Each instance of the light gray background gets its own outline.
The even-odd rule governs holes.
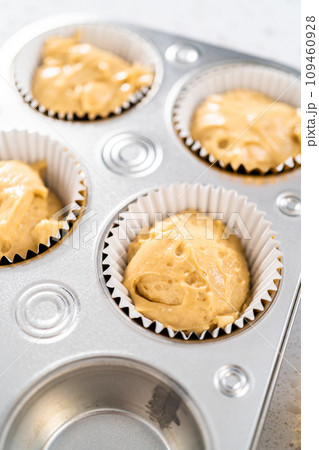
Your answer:
[[[110,20],[119,20],[143,25],[201,40],[275,60],[300,69],[300,0],[294,0],[211,0],[76,0],[55,0],[51,1],[37,0],[0,0],[0,44],[13,33],[23,26],[47,15],[68,12],[87,12],[96,13]],[[300,449],[300,365],[300,310],[297,315],[274,394],[259,445],[260,450]]]

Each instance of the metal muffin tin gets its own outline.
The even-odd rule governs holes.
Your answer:
[[[77,157],[87,176],[88,186],[88,207],[70,235],[59,245],[30,261],[0,268],[1,304],[1,324],[0,449],[83,449],[120,448],[213,449],[256,448],[299,300],[300,254],[300,169],[276,176],[258,177],[241,176],[210,167],[190,153],[176,135],[171,120],[173,102],[183,83],[206,67],[227,62],[255,62],[298,74],[291,68],[258,58],[184,38],[130,25],[124,25],[149,41],[160,54],[162,75],[159,86],[138,105],[118,117],[92,122],[68,122],[43,116],[24,102],[14,85],[13,66],[14,57],[27,41],[48,30],[71,23],[101,22],[101,19],[70,15],[46,18],[25,28],[8,40],[1,48],[0,87],[0,121],[2,129],[18,128],[44,132],[63,142]],[[157,335],[133,322],[119,309],[106,288],[102,273],[102,256],[103,240],[118,212],[141,193],[162,184],[197,181],[237,190],[264,211],[277,235],[283,255],[283,277],[276,298],[259,320],[235,334],[212,341],[186,342]],[[130,147],[135,156],[127,158]]]

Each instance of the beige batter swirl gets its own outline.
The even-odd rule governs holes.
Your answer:
[[[83,117],[86,113],[91,119],[99,115],[105,117],[120,107],[135,93],[145,86],[151,86],[154,76],[152,72],[138,63],[131,64],[118,56],[98,48],[91,44],[79,42],[79,32],[72,37],[51,37],[45,42],[42,53],[42,62],[35,72],[32,89],[34,97],[38,102],[49,110],[63,114],[76,113],[78,117]]]
[[[232,168],[236,171],[242,164],[248,172],[257,169],[264,173],[275,168],[289,158],[297,156],[301,152],[300,133],[300,116],[297,109],[287,104],[277,101],[275,104],[273,99],[261,93],[243,89],[238,89],[218,95],[211,95],[196,109],[191,122],[190,130],[192,138],[197,141],[211,154],[225,165],[231,164]]]
[[[237,236],[231,234],[222,221],[213,219],[205,214],[187,211],[155,224],[150,230],[142,230],[135,240],[130,245],[128,251],[128,265],[125,271],[123,283],[128,290],[136,309],[145,316],[177,331],[194,332],[200,333],[205,330],[212,330],[217,326],[224,327],[237,319],[249,296],[250,275],[243,248]]]
[[[46,161],[40,161],[34,164],[29,165],[21,161],[11,160],[9,161],[0,161],[0,260],[4,255],[12,261],[16,253],[25,259],[28,249],[36,252],[40,243],[47,244],[50,237],[56,236],[59,228],[59,222],[53,219],[52,215],[62,208],[62,204],[55,194],[45,187],[40,175],[41,171],[46,167]]]

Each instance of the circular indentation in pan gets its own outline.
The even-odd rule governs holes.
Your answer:
[[[105,142],[102,147],[102,155],[105,165],[112,171],[118,174],[136,177],[144,176],[156,170],[162,161],[162,151],[160,147],[147,137],[134,132],[126,132],[124,133],[116,134]]]
[[[248,376],[244,370],[240,367],[235,365],[227,365],[222,367],[216,372],[214,380],[216,388],[223,394],[229,397],[239,397],[243,396],[248,392],[250,385]]]
[[[195,75],[184,84],[177,95],[173,105],[172,118],[174,128],[178,136],[189,150],[211,166],[226,170],[233,173],[257,175],[266,175],[277,174],[299,168],[301,161],[300,154],[288,158],[276,167],[270,167],[267,172],[263,172],[259,169],[246,169],[243,164],[235,168],[229,163],[225,164],[222,160],[223,154],[218,158],[206,150],[199,141],[193,139],[190,131],[192,118],[197,107],[201,104],[211,95],[224,93],[236,89],[246,89],[262,93],[274,99],[274,103],[280,101],[296,108],[300,107],[301,88],[299,77],[294,73],[264,65],[243,62],[234,64],[226,64],[209,68]],[[225,153],[230,149],[234,149],[235,144],[262,116],[252,120],[239,138],[231,138],[232,142],[226,145]],[[265,112],[272,107],[270,106]]]
[[[286,215],[294,217],[297,217],[301,215],[301,199],[300,194],[296,192],[292,192],[288,191],[289,192],[284,192],[279,195],[276,200],[276,203],[281,212]]]
[[[37,36],[25,44],[15,57],[13,64],[14,77],[17,88],[23,98],[31,107],[48,116],[60,119],[71,120],[93,120],[103,118],[100,114],[90,118],[87,114],[80,117],[73,111],[66,113],[61,113],[48,109],[45,105],[41,105],[33,96],[32,91],[32,83],[34,72],[40,63],[43,44],[49,37],[56,36],[70,37],[80,30],[80,41],[94,45],[101,49],[112,53],[132,63],[136,62],[154,71],[154,80],[150,87],[145,86],[129,98],[124,104],[120,106],[107,116],[118,115],[129,109],[138,103],[146,96],[149,98],[156,92],[161,82],[163,69],[161,58],[157,50],[150,41],[139,34],[123,26],[99,22],[77,23],[64,26],[59,26],[49,30]]]
[[[1,436],[0,447],[4,450],[21,450],[26,448],[52,450],[60,449],[97,450],[104,448],[109,450],[157,449],[169,449],[202,450],[211,448],[204,421],[193,402],[183,389],[163,374],[147,366],[126,359],[107,357],[97,357],[78,361],[56,370],[49,374],[29,391],[20,401],[11,415]]]
[[[39,283],[26,289],[18,300],[16,308],[16,319],[19,326],[24,332],[33,337],[40,339],[48,339],[65,333],[74,323],[77,317],[79,310],[79,303],[74,294],[66,287],[53,282]]]
[[[200,53],[198,49],[194,46],[189,44],[183,43],[176,43],[167,48],[166,53],[165,51],[165,56],[168,61],[178,63],[184,65],[190,65],[195,63],[199,59]]]

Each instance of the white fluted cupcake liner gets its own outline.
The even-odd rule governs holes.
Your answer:
[[[13,129],[15,130],[0,131],[0,160],[19,160],[28,163],[33,163],[40,160],[47,160],[47,166],[43,173],[43,177],[44,184],[58,196],[62,202],[64,208],[60,220],[61,227],[55,236],[51,236],[46,245],[42,244],[39,245],[36,253],[29,250],[23,255],[17,255],[11,260],[6,257],[2,257],[0,261],[0,265],[5,265],[29,259],[46,250],[53,245],[68,233],[82,211],[86,201],[86,183],[85,176],[79,164],[73,155],[60,143],[48,136],[37,133]]]
[[[41,62],[41,54],[44,42],[51,36],[72,36],[79,30],[81,42],[86,42],[117,55],[132,63],[137,62],[154,71],[155,75],[155,79],[152,85],[158,77],[156,73],[159,66],[159,57],[156,51],[152,45],[138,34],[120,26],[100,23],[90,23],[86,24],[75,24],[56,28],[40,35],[27,43],[21,50],[16,57],[14,61],[14,76],[16,85],[18,90],[26,102],[38,111],[51,117],[67,120],[94,120],[107,117],[113,115],[118,115],[140,102],[146,95],[152,86],[148,87],[144,87],[140,90],[132,95],[129,100],[106,116],[98,115],[92,119],[87,114],[80,118],[76,113],[71,111],[67,114],[63,114],[56,111],[50,110],[43,105],[39,104],[32,94],[32,83],[34,72]]]
[[[121,213],[106,237],[103,253],[104,279],[112,297],[118,305],[131,319],[136,321],[144,327],[173,338],[194,339],[216,338],[222,334],[229,334],[236,329],[243,327],[247,321],[252,322],[255,318],[257,313],[264,311],[267,304],[271,302],[277,290],[282,266],[281,259],[282,255],[278,248],[279,244],[274,238],[274,232],[270,229],[271,223],[265,220],[263,212],[257,210],[256,205],[247,201],[246,197],[239,194],[235,191],[209,185],[193,184],[173,184],[169,186],[161,187],[137,198],[137,200],[129,204],[125,212]],[[246,230],[244,237],[240,236],[245,252],[251,275],[251,300],[245,310],[233,324],[228,324],[224,329],[216,328],[212,331],[207,330],[199,335],[193,332],[189,334],[181,331],[176,332],[157,321],[153,321],[144,316],[136,310],[127,290],[122,283],[125,269],[127,265],[127,252],[129,245],[135,238],[142,227],[151,227],[160,216],[162,221],[170,214],[178,213],[188,209],[211,213],[223,213],[223,221],[227,224],[234,213],[239,214]]]
[[[190,125],[194,112],[198,106],[206,100],[209,95],[223,93],[234,89],[238,89],[242,88],[260,92],[274,99],[288,104],[296,108],[300,108],[301,96],[301,86],[300,81],[296,75],[277,69],[257,64],[245,63],[239,63],[235,64],[226,64],[221,66],[213,67],[194,77],[183,87],[176,100],[173,111],[173,122],[175,130],[186,146],[194,153],[202,159],[214,166],[230,170],[234,172],[264,174],[259,170],[248,171],[242,164],[239,170],[235,170],[229,163],[226,168],[222,161],[216,159],[213,155],[209,154],[205,148],[201,146],[200,142],[193,139],[190,132]],[[269,173],[280,173],[300,166],[301,160],[301,156],[299,153],[295,158],[291,157],[276,167],[271,168]]]

